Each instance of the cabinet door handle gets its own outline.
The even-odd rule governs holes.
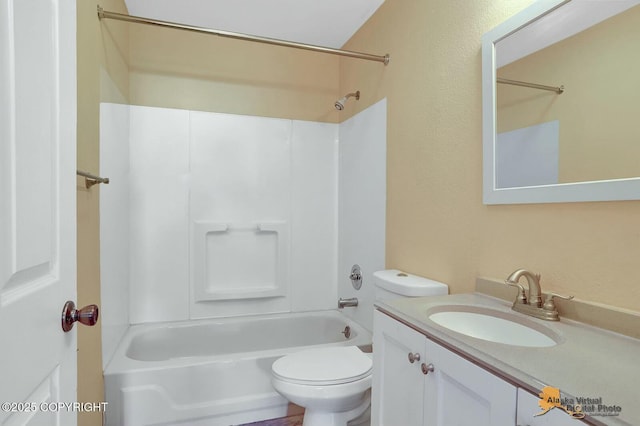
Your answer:
[[[412,363],[413,363],[420,360],[420,355],[419,353],[415,353],[409,352],[408,357],[409,362]]]
[[[433,372],[434,370],[434,365],[431,363],[427,364],[423,363],[421,365],[421,369],[423,374],[426,375],[430,372]]]

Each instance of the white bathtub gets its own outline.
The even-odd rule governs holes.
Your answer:
[[[371,344],[371,333],[335,310],[322,312],[277,314],[273,315],[203,320],[185,322],[136,325],[130,327],[105,370],[105,385],[107,406],[106,423],[112,426],[172,425],[176,424],[198,426],[226,426],[285,416],[289,405],[271,386],[271,365],[277,358],[301,349],[315,346],[346,345],[366,346]],[[348,324],[352,333],[348,340],[342,332]]]

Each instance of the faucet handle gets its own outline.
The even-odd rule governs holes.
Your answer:
[[[543,305],[543,309],[550,311],[556,311],[556,307],[553,299],[556,297],[566,300],[570,300],[574,298],[574,296],[567,296],[561,295],[554,293],[547,293],[545,301]]]
[[[522,304],[526,304],[527,300],[524,287],[520,284],[516,282],[513,282],[507,279],[506,281],[505,279],[505,284],[511,286],[516,287],[520,290],[518,290],[518,295],[516,299],[515,303]]]

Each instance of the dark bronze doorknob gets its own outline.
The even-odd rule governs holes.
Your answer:
[[[92,326],[97,323],[99,312],[98,306],[94,304],[85,306],[79,310],[77,310],[73,301],[67,301],[63,307],[62,316],[62,328],[64,332],[70,331],[73,327],[76,321],[88,326]]]

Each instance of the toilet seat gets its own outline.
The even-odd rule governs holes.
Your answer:
[[[344,384],[358,381],[371,376],[372,366],[372,359],[354,346],[333,347],[310,349],[291,354],[277,360],[273,363],[272,370],[274,377],[279,380],[300,385],[319,386],[327,386]]]

